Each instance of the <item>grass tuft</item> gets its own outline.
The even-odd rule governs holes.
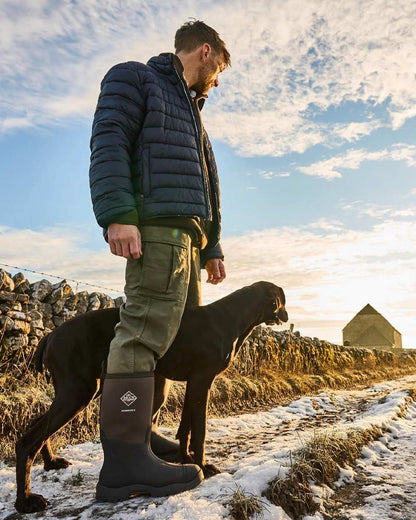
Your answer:
[[[274,478],[269,484],[264,494],[271,502],[283,508],[286,513],[294,520],[299,520],[307,514],[312,514],[319,510],[320,506],[315,500],[311,487],[311,483],[330,486],[337,480],[340,466],[353,464],[359,456],[362,448],[383,435],[383,431],[378,427],[372,426],[366,429],[350,429],[345,436],[335,432],[316,435],[300,449],[294,452],[292,464],[285,478]]]
[[[262,513],[262,505],[260,500],[257,496],[250,494],[244,494],[239,487],[234,493],[231,498],[229,502],[230,510],[231,517],[235,520],[249,520],[252,515]]]

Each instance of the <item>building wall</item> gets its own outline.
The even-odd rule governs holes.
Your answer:
[[[402,348],[401,334],[394,329],[380,314],[362,314],[355,317],[343,330],[343,341],[351,346],[360,346],[370,348],[377,348],[383,350],[392,350],[395,348]]]

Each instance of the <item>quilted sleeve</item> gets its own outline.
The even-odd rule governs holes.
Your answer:
[[[205,265],[208,260],[214,258],[219,258],[224,261],[224,257],[222,248],[219,242],[215,246],[208,248],[206,248],[200,251],[200,256],[201,268],[204,268]]]
[[[139,78],[137,67],[134,61],[117,65],[108,71],[101,84],[101,91],[99,96],[92,127],[92,135],[90,143],[91,159],[89,172],[91,195],[94,211],[98,224],[104,228],[125,214],[133,215],[138,222],[137,206],[131,176],[131,160],[134,144],[141,129],[144,116],[144,97]]]

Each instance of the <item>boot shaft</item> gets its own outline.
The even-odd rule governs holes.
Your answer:
[[[104,381],[102,394],[100,418],[100,428],[106,438],[131,443],[148,443],[150,437],[153,403],[154,381],[153,373],[134,373],[132,374],[107,374]]]

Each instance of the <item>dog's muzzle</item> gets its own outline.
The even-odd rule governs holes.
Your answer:
[[[281,322],[287,322],[288,320],[288,315],[286,310],[283,306],[277,309],[277,310],[274,314],[274,319],[266,321],[266,325],[279,325],[283,323]]]

